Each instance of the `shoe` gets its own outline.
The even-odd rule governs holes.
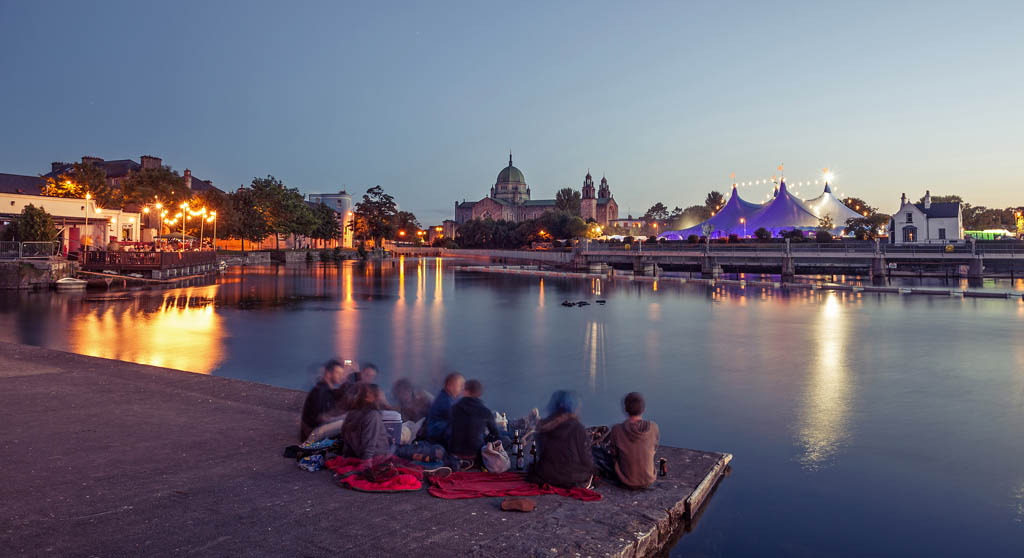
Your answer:
[[[434,469],[424,470],[423,473],[425,479],[436,478],[444,478],[449,476],[453,472],[452,469],[446,466],[442,466]]]
[[[535,510],[536,506],[536,502],[533,500],[528,498],[514,497],[507,497],[502,502],[500,508],[504,511],[510,511],[531,512]]]

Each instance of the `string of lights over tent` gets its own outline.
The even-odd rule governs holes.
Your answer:
[[[814,185],[823,186],[827,183],[834,188],[835,175],[826,168],[820,178],[801,180],[794,182],[783,175],[781,179],[786,181],[787,185],[795,195],[800,196],[799,188],[805,186],[809,187]],[[770,185],[777,187],[780,181],[779,177],[773,175],[769,178],[766,178],[733,182],[725,188],[728,190],[734,185],[739,188],[743,187],[765,185]],[[765,200],[771,199],[774,194],[774,190],[766,193],[764,197]],[[846,198],[845,192],[835,192],[835,195],[840,198]],[[730,176],[731,180],[735,178],[735,172]],[[716,186],[711,188],[715,189],[720,188]]]

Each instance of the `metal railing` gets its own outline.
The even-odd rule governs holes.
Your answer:
[[[55,256],[60,253],[60,242],[36,241],[0,241],[0,259],[14,260],[15,259],[43,259]]]
[[[649,242],[639,243],[598,243],[592,242],[584,248],[589,252],[626,252],[637,253],[676,252],[706,252],[725,254],[734,252],[774,254],[786,253],[786,244],[781,242],[747,242],[699,244],[678,242],[660,243]],[[903,244],[897,245],[881,242],[877,247],[883,254],[902,255],[900,254],[921,255],[951,253],[961,255],[975,253],[982,255],[1024,255],[1024,242],[1016,241],[979,241],[973,249],[970,242],[962,242],[947,244]],[[815,254],[869,254],[875,252],[876,244],[871,241],[841,241],[828,243],[810,242],[794,242],[789,245],[790,253]]]
[[[131,270],[145,270],[173,268],[215,263],[216,253],[212,251],[160,252],[125,252],[91,251],[85,253],[84,266],[95,268],[101,267],[105,268]]]

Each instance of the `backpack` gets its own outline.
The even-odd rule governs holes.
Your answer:
[[[483,463],[487,471],[494,473],[502,473],[508,471],[511,467],[509,457],[500,440],[487,443],[481,448],[481,452]]]

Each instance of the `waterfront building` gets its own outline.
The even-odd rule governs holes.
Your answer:
[[[59,198],[41,195],[46,180],[37,176],[19,175],[0,173],[0,220],[6,227],[28,204],[41,208],[51,215],[59,233],[59,237],[65,250],[78,251],[83,242],[95,248],[102,248],[112,241],[139,241],[141,216],[138,212],[98,207],[95,199]]]
[[[308,194],[308,201],[312,203],[323,203],[338,213],[338,217],[342,231],[342,237],[339,245],[346,248],[351,248],[353,245],[353,232],[350,226],[354,218],[353,202],[352,197],[347,191],[342,190],[337,193],[325,194]]]
[[[540,217],[544,212],[555,210],[555,199],[531,199],[531,190],[526,181],[523,173],[513,165],[511,152],[508,166],[501,170],[487,197],[475,202],[455,202],[455,222],[459,225],[473,219],[492,219],[519,222]],[[603,177],[599,189],[595,189],[592,177],[588,170],[583,183],[580,215],[585,219],[592,219],[602,226],[607,225],[609,221],[618,218],[618,206],[611,193],[607,180]]]
[[[930,191],[926,191],[923,203],[909,203],[905,193],[901,196],[900,208],[890,219],[889,234],[890,244],[944,243],[963,240],[963,227],[962,208],[960,202],[951,202],[935,203],[931,201]]]

